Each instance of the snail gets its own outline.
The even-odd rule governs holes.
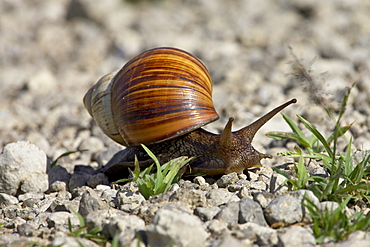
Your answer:
[[[271,158],[271,155],[261,153],[254,149],[251,142],[256,133],[266,122],[283,109],[293,103],[297,103],[295,98],[279,106],[249,125],[232,133],[232,123],[235,118],[230,118],[221,134],[213,134],[201,128],[205,125],[218,119],[219,116],[214,108],[212,98],[212,81],[207,68],[200,60],[191,54],[180,49],[165,47],[148,50],[133,58],[120,69],[104,76],[84,95],[84,104],[89,113],[104,133],[114,141],[127,147],[118,154],[120,161],[114,166],[108,163],[103,170],[108,176],[118,176],[119,167],[133,167],[135,155],[138,159],[140,166],[144,167],[149,165],[153,162],[140,145],[144,144],[153,152],[162,163],[180,156],[196,157],[191,161],[187,173],[200,173],[212,176],[234,172],[241,173],[246,169],[260,166],[260,159]]]

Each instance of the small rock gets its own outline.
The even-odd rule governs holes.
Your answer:
[[[126,212],[131,212],[140,206],[142,202],[146,201],[145,200],[144,196],[139,192],[138,191],[134,192],[130,191],[123,190],[125,191],[121,191],[117,192],[116,198],[117,200],[117,207]]]
[[[218,206],[231,202],[235,201],[239,201],[239,197],[225,189],[211,189],[205,195],[207,199],[207,204],[211,206]]]
[[[67,184],[68,184],[71,177],[71,174],[63,167],[59,165],[56,165],[51,168],[50,169],[48,172],[50,184],[52,184],[57,181],[61,181],[66,183]]]
[[[253,200],[257,202],[262,208],[266,208],[270,202],[274,199],[274,195],[272,193],[264,192],[256,192],[258,193],[253,193]]]
[[[263,211],[260,205],[256,202],[249,198],[245,198],[239,201],[239,219],[238,223],[242,224],[248,222],[252,222],[258,224],[262,226],[267,226],[267,223],[264,217]]]
[[[329,213],[334,211],[335,210],[339,207],[339,203],[332,201],[323,201],[325,202],[320,202],[319,207],[322,213],[326,213],[325,212],[327,209]]]
[[[217,245],[217,247],[231,247],[229,246],[236,247],[245,247],[249,245],[247,245],[233,236],[229,234],[223,234],[221,238],[221,240]],[[254,246],[252,244],[248,246],[252,246],[250,247]]]
[[[198,176],[194,178],[194,183],[195,183],[199,185],[203,185],[207,184],[204,178],[205,177],[199,176]]]
[[[63,211],[59,212],[56,212],[52,213],[48,216],[46,220],[48,224],[49,227],[53,227],[63,229],[68,229],[68,220],[69,218],[72,225],[73,226],[79,226],[79,220],[77,216],[75,214]]]
[[[205,192],[203,191],[191,189],[192,190],[186,189],[181,188],[177,190],[169,197],[169,202],[175,203],[183,206],[191,210],[192,210],[196,207],[201,206],[199,207],[206,206],[206,201]]]
[[[99,245],[94,242],[89,240],[85,238],[69,237],[56,237],[50,244],[50,246],[69,247],[78,247],[82,246],[87,247],[99,247]]]
[[[293,191],[286,194],[278,197],[272,200],[270,204],[266,207],[264,211],[266,219],[270,225],[278,222],[282,222],[286,226],[296,223],[301,222],[311,222],[311,218],[308,213],[305,207],[302,206],[302,202],[304,201],[304,195],[307,195],[310,199],[315,205],[319,206],[319,201],[315,195],[311,191],[305,190],[299,190],[297,191]]]
[[[219,207],[213,206],[215,207],[204,208],[206,207],[196,207],[194,210],[194,215],[198,216],[203,222],[208,221],[212,219],[219,213],[221,209]]]
[[[11,205],[17,204],[19,202],[17,198],[11,195],[9,195],[5,193],[0,193],[0,208],[1,208]]]
[[[245,180],[240,180],[235,183],[228,185],[227,188],[230,192],[235,192],[239,191],[243,188],[247,187],[248,188],[250,187],[250,183],[252,182]]]
[[[215,219],[226,222],[229,228],[231,228],[237,224],[239,219],[239,203],[237,202],[230,202],[225,205],[215,217]]]
[[[202,221],[197,216],[185,212],[187,211],[180,207],[181,206],[171,207],[166,206],[158,210],[155,216],[153,221],[147,228],[146,234],[149,246],[165,246],[169,244],[175,247],[178,246],[186,246],[201,247],[205,246],[205,242],[208,236],[208,235],[204,228]]]
[[[17,228],[17,230],[20,236],[26,236],[28,237],[33,236],[34,231],[35,233],[36,228],[32,225],[28,223],[24,223],[20,225]]]
[[[275,172],[271,175],[270,186],[270,192],[277,196],[280,195],[284,194],[286,193],[288,189],[287,186],[285,186],[286,177],[282,175]]]
[[[341,247],[355,247],[359,246],[364,247],[369,247],[370,245],[370,232],[360,231],[359,230],[352,233],[345,239],[338,243],[337,244],[336,246]]]
[[[244,235],[241,234],[240,236],[245,236],[242,238],[248,238],[252,236],[253,236],[257,237],[254,243],[258,245],[259,246],[275,246],[278,242],[278,236],[277,231],[268,227],[261,226],[255,223],[249,222],[247,223],[238,225],[238,230],[242,233],[244,233]]]
[[[96,188],[97,191],[102,191],[100,197],[112,207],[115,207],[117,204],[117,195],[118,191],[114,189],[112,189],[108,186],[100,185],[99,184]],[[106,188],[103,188],[104,187]]]
[[[281,231],[279,231],[278,238],[279,239],[278,246],[281,247],[293,247],[300,246],[305,247],[316,246],[316,240],[312,233],[310,231],[303,227],[299,226],[290,226],[292,227],[285,228]]]
[[[226,175],[224,175],[219,179],[217,180],[217,184],[219,188],[225,188],[229,185],[235,183],[239,180],[237,173],[234,172]]]
[[[83,216],[85,216],[94,211],[106,209],[109,209],[109,205],[105,202],[102,201],[99,195],[95,191],[90,188],[88,188],[82,195],[80,202],[79,209],[79,213]]]
[[[51,214],[50,212],[41,212],[34,218],[26,222],[29,224],[30,224],[36,228],[45,227],[47,227],[48,226],[47,219]]]
[[[14,196],[26,180],[26,185],[23,185],[22,190],[25,193],[34,191],[39,192],[43,192],[47,190],[48,184],[46,173],[47,161],[46,154],[35,145],[29,142],[23,141],[7,144],[0,155],[0,191]],[[38,176],[28,179],[37,174],[42,174],[45,176]],[[41,178],[43,179],[40,181],[35,179]]]
[[[144,230],[145,226],[145,224],[143,220],[138,217],[134,215],[121,215],[123,216],[112,217],[108,227],[111,238],[114,238],[117,233],[119,236],[119,241],[121,246],[127,246],[135,237],[138,231]]]
[[[108,226],[109,222],[110,219],[114,217],[119,217],[128,214],[120,210],[112,208],[111,208],[107,210],[102,210],[94,211],[85,216],[85,222],[88,229],[89,230],[93,229],[94,228],[101,228],[105,229],[105,226]],[[109,231],[107,229],[106,236],[110,237]]]
[[[214,236],[222,236],[224,234],[229,232],[229,230],[226,222],[218,220],[219,219],[214,219],[210,221],[209,222],[208,227],[207,227],[210,233]]]
[[[74,173],[71,177],[69,181],[69,182],[68,186],[70,191],[74,190],[73,189],[87,185],[87,181],[92,177],[92,175],[87,173]]]
[[[252,197],[251,194],[251,192],[247,189],[249,188],[243,187],[237,192],[236,196],[237,195],[241,200],[243,198]]]
[[[54,73],[47,69],[44,69],[40,70],[29,78],[29,80],[27,84],[29,91],[33,94],[38,95],[39,96],[48,94],[55,90],[58,83]]]
[[[56,181],[52,183],[49,187],[49,192],[56,192],[65,191],[67,190],[67,186],[66,182],[60,181]]]
[[[45,198],[45,195],[42,193],[33,192],[29,192],[29,193],[22,194],[18,196],[18,199],[20,202],[25,201],[29,199],[41,200]]]
[[[26,223],[26,219],[25,221],[24,219],[20,217],[17,217],[15,218],[7,224],[3,226],[6,228],[17,228],[18,226],[23,224]]]
[[[109,185],[109,181],[108,177],[104,174],[102,173],[98,173],[93,175],[87,180],[87,185],[90,187],[94,188],[99,185]]]
[[[39,174],[35,173],[25,178],[21,184],[20,189],[23,193],[32,192],[44,192],[48,190],[49,186],[48,175],[46,174]]]

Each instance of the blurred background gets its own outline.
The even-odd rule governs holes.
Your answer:
[[[161,46],[171,46],[183,49],[199,57],[209,69],[214,83],[214,102],[221,119],[206,128],[216,132],[222,129],[230,115],[235,118],[235,129],[248,124],[276,106],[294,97],[298,99],[298,103],[283,111],[295,119],[295,114],[303,115],[323,132],[332,130],[334,123],[326,114],[324,107],[337,111],[346,89],[356,82],[352,90],[343,124],[355,123],[349,134],[354,137],[354,143],[357,149],[370,149],[370,58],[370,1],[364,0],[300,0],[296,1],[282,0],[277,1],[243,0],[228,1],[218,0],[188,0],[134,1],[112,0],[97,1],[81,0],[1,0],[0,8],[0,146],[19,140],[28,140],[36,144],[53,159],[64,152],[85,148],[90,149],[90,156],[73,157],[81,163],[88,163],[95,153],[103,151],[112,146],[120,148],[101,133],[83,107],[82,99],[86,91],[103,75],[121,67],[132,57],[148,49]],[[259,151],[264,152],[272,140],[264,136],[265,132],[275,130],[285,131],[290,130],[281,116],[277,116],[258,133],[254,144]],[[301,78],[304,68],[314,80],[310,83]]]

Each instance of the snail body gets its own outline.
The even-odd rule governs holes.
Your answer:
[[[220,135],[208,132],[201,127],[219,118],[212,101],[212,83],[210,75],[204,64],[197,58],[189,53],[178,49],[165,47],[149,50],[135,57],[125,64],[121,70],[110,73],[100,79],[86,94],[84,98],[84,105],[97,124],[108,137],[128,148],[119,153],[119,162],[113,166],[107,163],[104,173],[109,173],[113,176],[117,175],[118,167],[129,167],[134,165],[134,156],[138,158],[140,166],[148,166],[152,162],[149,156],[145,153],[139,144],[146,144],[162,163],[180,156],[196,157],[191,163],[188,172],[212,175],[225,174],[233,172],[241,173],[246,169],[260,166],[260,160],[264,158],[271,158],[271,155],[263,154],[254,149],[251,142],[258,129],[285,107],[296,102],[295,98],[274,109],[251,124],[237,131],[231,132],[233,119],[231,117]]]

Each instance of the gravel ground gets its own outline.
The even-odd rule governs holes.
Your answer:
[[[291,98],[297,98],[298,103],[283,111],[296,120],[295,114],[300,114],[313,123],[324,134],[330,134],[335,123],[327,116],[323,107],[337,111],[345,90],[354,83],[342,124],[354,123],[346,137],[348,141],[351,136],[356,150],[370,150],[370,2],[365,0],[339,1],[300,0],[296,1],[193,1],[170,0],[129,2],[116,0],[99,1],[69,0],[47,1],[25,0],[6,0],[0,2],[0,145],[2,149],[2,177],[8,171],[14,183],[1,183],[1,221],[4,225],[0,230],[0,244],[17,246],[19,235],[23,244],[36,241],[40,245],[55,245],[72,246],[71,242],[66,243],[68,233],[66,219],[74,216],[67,207],[73,207],[86,217],[94,218],[86,200],[95,201],[103,220],[91,224],[106,227],[106,237],[112,237],[117,230],[131,232],[119,238],[123,245],[137,244],[130,241],[140,231],[153,247],[172,239],[179,246],[225,246],[233,242],[235,246],[271,245],[290,246],[298,236],[307,236],[307,246],[314,246],[309,228],[300,227],[291,232],[275,231],[265,226],[280,219],[270,219],[254,222],[242,213],[243,203],[254,203],[246,200],[253,197],[265,211],[267,207],[256,195],[265,192],[270,182],[260,178],[267,174],[270,179],[272,172],[270,166],[283,164],[292,160],[277,157],[263,161],[264,167],[249,180],[235,174],[217,180],[182,181],[178,189],[147,201],[143,200],[131,185],[121,188],[98,185],[90,180],[93,170],[103,166],[113,154],[123,148],[103,135],[83,107],[82,99],[87,89],[103,75],[119,68],[132,57],[150,48],[162,46],[171,46],[183,49],[196,55],[206,64],[211,73],[214,84],[213,99],[221,120],[206,126],[209,131],[220,132],[230,115],[235,118],[235,129],[248,124],[269,110]],[[253,143],[257,150],[274,155],[293,147],[292,143],[281,147],[263,134],[270,130],[289,131],[288,127],[279,114],[259,131]],[[314,80],[312,85],[300,80],[295,56],[309,69]],[[180,227],[188,224],[195,232],[168,232],[165,219],[172,219]],[[70,155],[59,160],[58,165],[50,170],[50,163],[63,153],[82,149],[90,151]],[[212,189],[225,191],[224,199],[213,199]],[[4,159],[16,159],[15,169],[4,166]],[[271,233],[267,239],[260,238],[259,227]],[[236,220],[230,214],[235,207],[241,210]],[[347,241],[361,241],[362,234]],[[190,196],[187,203],[180,200],[184,195]],[[280,191],[272,196],[277,198],[287,191]],[[84,242],[84,246],[95,246],[90,242]],[[286,225],[300,222],[287,220]],[[177,218],[178,214],[184,217],[184,222]],[[106,198],[104,203],[97,198]],[[74,226],[78,226],[78,220],[74,221]],[[155,215],[159,207],[162,211]]]

